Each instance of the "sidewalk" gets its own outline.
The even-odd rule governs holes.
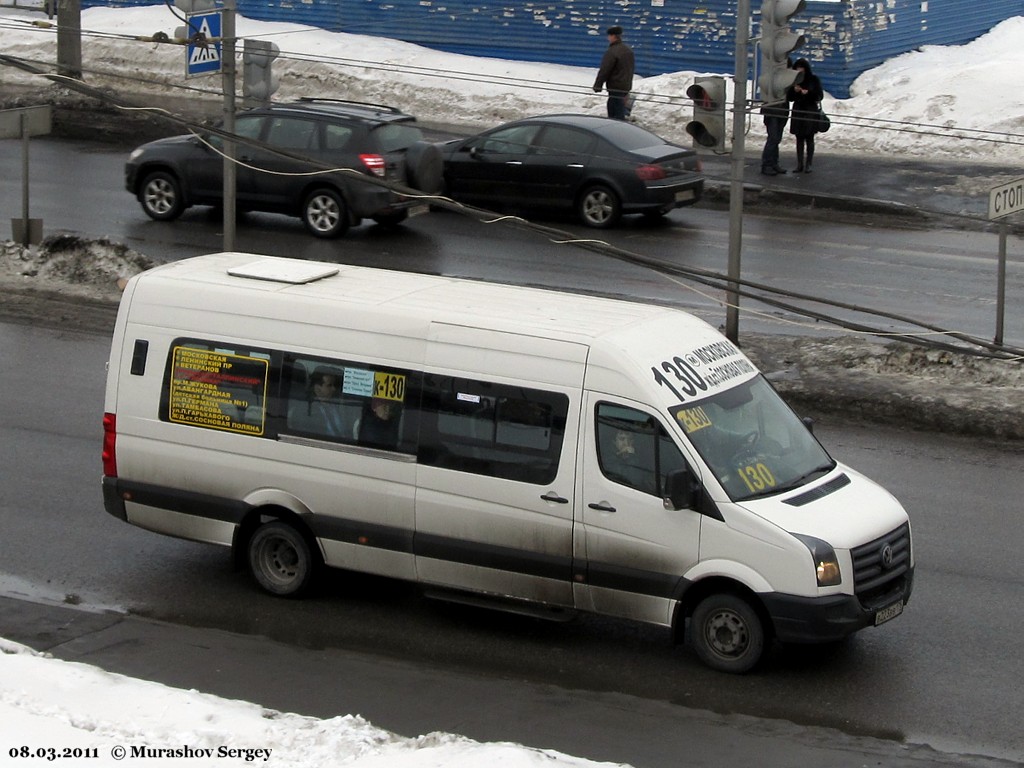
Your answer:
[[[922,159],[868,157],[834,152],[823,142],[815,157],[814,173],[810,174],[793,174],[796,162],[792,151],[783,153],[782,165],[789,173],[773,177],[761,175],[759,156],[748,147],[744,168],[745,205],[764,203],[801,206],[931,221],[943,227],[972,229],[996,227],[987,219],[989,190],[1011,180],[1024,177],[1024,162],[1017,168],[973,163],[938,162]],[[706,200],[728,200],[731,172],[730,157],[703,155],[704,170],[707,177]],[[1007,220],[1011,233],[1024,234],[1024,219],[1010,216]]]
[[[86,663],[113,672],[254,703],[271,709],[325,718],[349,714],[361,715],[376,726],[410,737],[437,731],[460,734],[481,742],[512,742],[600,761],[627,763],[638,768],[691,768],[746,764],[764,768],[880,766],[887,768],[1008,768],[1015,763],[987,757],[939,753],[929,747],[848,735],[830,728],[798,726],[790,722],[716,713],[614,693],[580,691],[510,679],[493,679],[435,666],[416,664],[336,649],[304,649],[253,636],[162,623],[115,613],[98,613],[76,608],[0,597],[0,635],[64,660]]]

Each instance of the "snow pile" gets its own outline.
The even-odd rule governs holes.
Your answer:
[[[360,717],[349,715],[324,720],[265,709],[257,705],[175,688],[109,673],[88,665],[57,660],[0,637],[0,718],[9,737],[4,745],[4,759],[10,758],[6,751],[26,744],[33,753],[20,762],[37,763],[36,749],[91,750],[74,759],[56,760],[54,764],[84,764],[97,768],[116,768],[157,760],[161,766],[190,766],[197,768],[268,764],[278,768],[473,768],[495,764],[510,768],[594,768],[612,765],[507,743],[482,744],[457,735],[434,733],[409,740],[375,727]]]
[[[152,259],[125,246],[107,239],[87,240],[75,235],[59,234],[45,238],[38,248],[27,248],[11,241],[0,241],[0,281],[9,285],[64,292],[96,298],[117,299],[126,279],[157,264]]]
[[[322,30],[295,24],[261,22],[239,16],[236,27],[241,37],[274,40],[282,51],[274,66],[282,85],[274,98],[284,101],[302,96],[335,97],[395,105],[427,122],[456,124],[470,128],[490,127],[504,121],[547,112],[605,113],[605,97],[590,90],[603,47],[594,47],[594,69],[449,54],[394,40]],[[833,118],[833,129],[822,140],[833,151],[1019,164],[1024,133],[1024,91],[1017,87],[1018,74],[1024,67],[1024,16],[1008,19],[974,41],[963,46],[928,46],[895,58],[858,77],[848,99],[825,98],[824,107]],[[93,8],[82,12],[83,62],[88,82],[124,93],[161,98],[193,96],[181,90],[184,53],[178,46],[95,36],[89,32],[137,36],[172,35],[181,22],[164,5],[134,8]],[[636,117],[644,126],[669,139],[689,145],[684,129],[691,108],[684,91],[699,73],[684,71],[638,80]],[[0,50],[50,66],[56,60],[55,32],[18,24],[14,19],[37,20],[40,15],[7,10],[0,19]],[[762,120],[754,113],[749,120],[748,142],[753,147],[764,140]],[[216,78],[192,78],[186,85],[212,94],[220,88]],[[10,82],[33,82],[32,77],[10,68],[0,68],[0,75]],[[99,78],[96,72],[116,73],[132,79]],[[1016,135],[1011,144],[995,133],[980,134],[982,130]]]

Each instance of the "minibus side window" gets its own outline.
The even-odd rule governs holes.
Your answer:
[[[368,363],[292,355],[285,355],[282,395],[287,405],[285,432],[327,441],[413,453],[415,441],[415,407],[418,375],[408,371],[382,367]]]
[[[550,483],[557,474],[568,409],[568,398],[563,394],[481,381],[428,374],[424,377],[422,418],[418,461],[426,465],[536,484]]]
[[[159,418],[167,422],[256,436],[267,436],[268,396],[274,389],[272,357],[270,351],[228,343],[190,339],[177,339],[170,345],[161,394]]]
[[[598,462],[602,472],[609,480],[645,493],[660,497],[664,495],[665,479],[670,472],[686,466],[683,456],[659,421],[652,416],[636,409],[609,403],[599,403],[596,410],[596,429]]]

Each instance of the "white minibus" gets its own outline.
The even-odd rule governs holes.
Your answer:
[[[678,309],[549,290],[238,253],[220,253],[167,264],[134,276],[124,290],[112,342],[105,398],[102,490],[107,511],[126,522],[167,535],[233,547],[261,587],[274,595],[299,596],[325,566],[415,581],[430,595],[554,617],[586,611],[669,627],[680,642],[688,636],[700,660],[719,670],[744,673],[756,665],[771,640],[803,643],[835,640],[900,616],[912,591],[914,563],[909,518],[894,496],[852,469],[835,461],[737,346],[704,322]]]

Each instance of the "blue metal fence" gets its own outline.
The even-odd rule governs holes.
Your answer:
[[[732,74],[737,0],[562,0],[552,3],[524,0],[487,3],[480,0],[237,0],[239,13],[258,20],[295,22],[331,30],[393,38],[451,52],[524,61],[540,61],[596,68],[607,42],[603,31],[613,23],[625,27],[625,39],[635,50],[638,74],[645,76],[683,70]],[[806,10],[793,20],[793,28],[803,33],[809,42],[797,52],[811,61],[827,90],[835,96],[846,97],[856,76],[893,56],[929,44],[960,44],[974,39],[1004,19],[1024,15],[1024,0],[808,0]],[[144,0],[82,0],[83,7],[149,4]],[[751,0],[756,37],[760,2]]]

